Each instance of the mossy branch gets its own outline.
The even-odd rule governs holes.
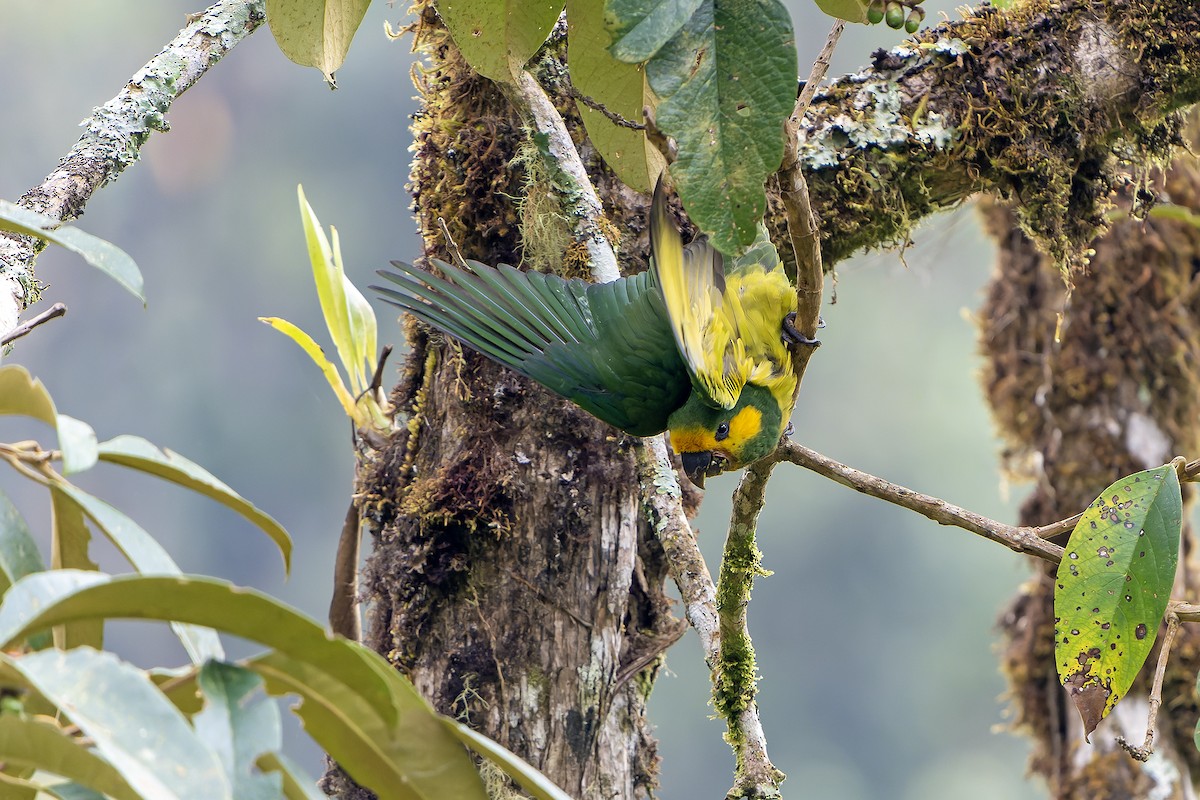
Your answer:
[[[220,0],[203,12],[189,17],[187,25],[161,52],[139,69],[117,95],[99,108],[82,124],[86,131],[42,183],[26,192],[18,201],[20,205],[64,222],[80,217],[90,197],[97,189],[114,180],[139,157],[140,150],[152,132],[169,128],[165,116],[172,103],[239,42],[255,30],[265,20],[264,0]],[[0,234],[0,332],[15,327],[19,313],[38,299],[39,289],[33,274],[33,263],[45,243],[13,234]]]
[[[1174,111],[1200,101],[1200,4],[1188,0],[1029,0],[1003,12],[984,6],[960,21],[935,26],[889,51],[876,51],[871,68],[841,79],[817,94],[799,129],[797,143],[816,214],[822,220],[822,245],[827,268],[862,248],[905,242],[916,221],[984,190],[1016,200],[1023,226],[1060,264],[1076,260],[1104,226],[1112,189],[1120,181],[1123,162],[1163,160],[1180,140]]]

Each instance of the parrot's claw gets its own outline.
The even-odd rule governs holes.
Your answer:
[[[785,344],[794,345],[805,345],[813,347],[817,347],[821,344],[819,340],[809,338],[795,327],[796,312],[791,312],[783,318],[781,339]],[[818,327],[823,327],[823,320],[818,322]]]

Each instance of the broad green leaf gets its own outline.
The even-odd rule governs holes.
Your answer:
[[[134,790],[145,797],[167,800],[232,800],[231,790],[215,754],[193,730],[183,715],[155,688],[144,672],[110,654],[83,647],[68,651],[48,650],[17,657],[1,657],[61,710],[94,743],[97,753],[115,768]]]
[[[64,570],[77,570],[96,571],[98,567],[89,555],[91,532],[78,505],[64,494],[54,489],[57,484],[51,484],[51,568],[54,573]],[[64,649],[85,645],[100,649],[103,644],[103,620],[87,619],[56,627],[53,633],[55,646]]]
[[[91,468],[97,462],[97,437],[91,426],[82,421],[63,414],[57,414],[57,426],[59,445],[62,454],[64,474],[78,473]]]
[[[543,44],[562,11],[565,0],[438,0],[435,6],[464,58],[476,72],[496,82],[513,83],[525,64]]]
[[[649,60],[690,20],[704,0],[606,0],[604,7],[606,25],[613,35],[612,55],[617,59],[627,63],[639,63]]]
[[[15,581],[28,574],[43,571],[45,567],[41,555],[24,519],[6,494],[0,489],[0,595],[4,594]]]
[[[355,360],[355,345],[350,329],[349,315],[345,295],[345,280],[341,265],[340,253],[332,248],[313,210],[306,200],[302,186],[298,186],[298,192],[302,221],[315,284],[322,313],[340,359],[343,365],[353,364]],[[299,343],[294,335],[288,334]],[[335,243],[337,238],[334,230]]]
[[[491,761],[499,767],[531,795],[539,800],[573,800],[546,776],[527,762],[495,741],[448,717],[441,717],[444,723],[452,733],[477,754]]]
[[[283,743],[278,707],[263,696],[251,699],[251,695],[262,688],[262,679],[252,671],[218,661],[209,661],[201,669],[198,676],[198,685],[205,698],[205,708],[191,720],[196,732],[219,757],[237,800],[278,800],[282,790],[282,777],[277,774],[259,774],[255,762],[263,754],[278,751]]]
[[[286,320],[274,317],[259,317],[260,321],[265,323],[287,336],[299,345],[321,370],[347,415],[358,424],[360,420],[353,397],[346,388],[336,369],[325,355],[323,349],[304,331]]]
[[[57,427],[57,414],[53,401],[41,381],[33,377],[24,367],[17,365],[0,365],[0,415],[16,414],[28,416],[38,419],[53,427]]]
[[[129,435],[120,435],[101,444],[98,451],[101,460],[141,471],[158,477],[206,496],[228,507],[259,527],[278,545],[285,564],[285,571],[290,570],[291,540],[285,529],[273,518],[255,506],[203,468],[181,455],[170,450],[160,450],[145,438]]]
[[[0,762],[21,764],[51,773],[106,794],[117,800],[141,800],[113,766],[76,739],[68,735],[58,726],[49,722],[6,714],[0,716]]]
[[[32,236],[60,246],[83,257],[85,261],[111,277],[144,303],[143,280],[137,265],[129,255],[112,244],[75,228],[62,225],[58,220],[0,199],[0,229]]]
[[[45,787],[28,779],[26,773],[32,775],[32,770],[13,764],[0,769],[0,795],[7,800],[44,800]]]
[[[257,764],[261,771],[279,773],[282,777],[283,785],[282,789],[284,800],[328,800],[326,795],[317,789],[316,782],[297,764],[281,752],[265,754],[258,759]]]
[[[107,537],[121,552],[138,572],[145,574],[182,575],[181,570],[162,546],[140,526],[125,514],[106,502],[64,481],[52,484],[51,491],[56,495],[62,495],[63,501],[75,504]],[[210,659],[224,658],[224,651],[216,632],[210,628],[172,622],[171,626],[193,662],[198,664]]]
[[[867,9],[870,3],[866,0],[815,0],[816,5],[827,15],[854,23],[867,23]]]
[[[779,168],[783,153],[783,127],[796,98],[797,57],[789,14],[778,0],[704,0],[691,19],[647,65],[648,82],[661,99],[656,123],[663,132],[676,139],[680,155],[670,168],[675,186],[692,220],[711,238],[716,249],[733,256],[756,239],[757,226],[767,208],[763,181]]]
[[[1172,464],[1130,475],[1112,484],[1086,509],[1070,538],[1056,575],[1055,608],[1055,654],[1059,677],[1076,705],[1088,736],[1127,692],[1151,650],[1172,589],[1178,558],[1182,508],[1178,477]]]
[[[578,91],[629,121],[639,123],[643,121],[643,107],[654,105],[654,99],[647,86],[643,66],[620,62],[608,52],[610,38],[602,20],[604,0],[568,0],[568,46],[571,80]],[[617,125],[602,113],[576,101],[589,138],[606,162],[623,182],[637,191],[650,193],[658,176],[665,167],[665,157],[647,139],[645,132]]]
[[[398,784],[370,785],[382,797],[433,799],[443,797],[485,800],[482,786],[466,753],[408,681],[373,650],[339,637],[329,637],[321,626],[267,596],[214,579],[191,577],[125,576],[114,578],[72,572],[39,573],[16,583],[0,605],[0,643],[18,640],[29,631],[66,622],[99,617],[172,620],[210,626],[277,649],[245,665],[265,677],[269,692],[297,692],[307,701],[298,712],[318,742],[357,778],[404,775]]]
[[[333,83],[333,74],[343,63],[353,38],[369,7],[371,0],[266,0],[267,21],[278,46],[287,58],[300,65],[315,67],[321,70],[328,82]]]

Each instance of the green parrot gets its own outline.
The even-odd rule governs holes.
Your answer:
[[[467,261],[463,268],[432,259],[443,278],[401,262],[391,262],[397,271],[379,270],[395,287],[371,286],[383,299],[486,356],[545,386],[603,421],[637,437],[667,432],[690,480],[702,489],[705,477],[746,466],[774,451],[794,407],[798,381],[789,349],[790,345],[817,345],[794,328],[798,297],[764,231],[758,244],[726,270],[724,258],[702,236],[686,246],[668,210],[661,180],[655,191],[650,220],[652,259],[650,271],[601,284]]]

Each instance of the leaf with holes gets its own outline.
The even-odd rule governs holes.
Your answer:
[[[1177,564],[1182,512],[1180,485],[1174,467],[1167,465],[1131,475],[1112,484],[1089,506],[1074,529],[1057,572],[1055,598],[1055,656],[1059,677],[1080,713],[1087,737],[1126,693],[1150,653],[1171,592]]]

